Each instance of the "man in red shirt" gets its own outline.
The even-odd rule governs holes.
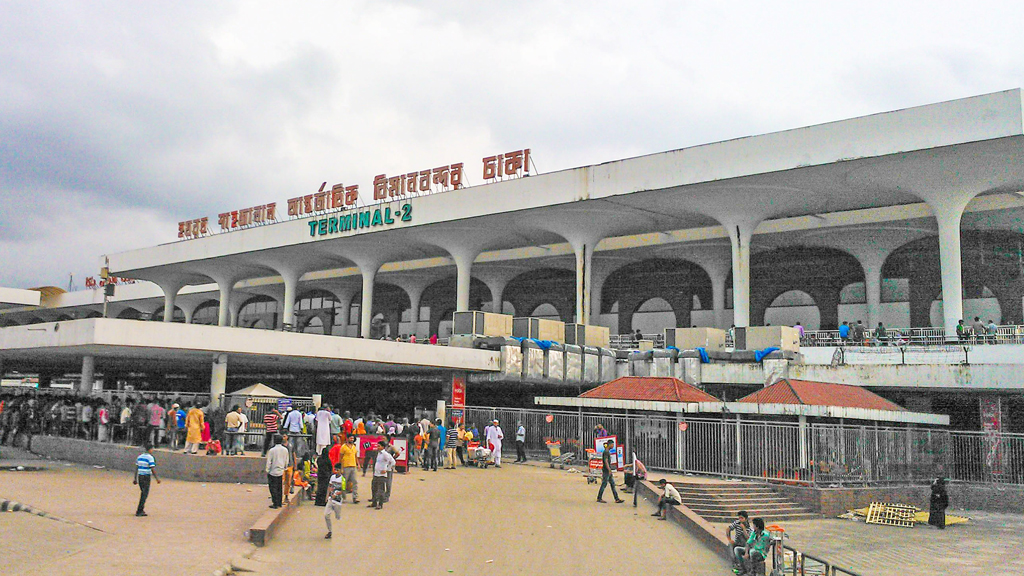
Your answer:
[[[280,422],[281,417],[280,413],[276,407],[275,407],[264,416],[263,422],[265,429],[265,437],[263,447],[262,456],[265,457],[268,450],[272,445],[274,436],[279,432]]]
[[[347,438],[352,432],[354,424],[349,411],[346,411],[344,415],[345,416],[343,426],[344,437]]]

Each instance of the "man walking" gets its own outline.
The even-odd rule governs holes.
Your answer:
[[[386,487],[388,471],[393,470],[395,464],[395,460],[385,448],[388,445],[384,439],[378,441],[378,446],[377,455],[373,471],[372,488],[372,503],[368,506],[378,510],[382,509],[385,501],[386,493]]]
[[[281,414],[275,406],[271,411],[266,414],[263,419],[265,434],[261,456],[265,457],[279,431]]]
[[[283,499],[283,477],[285,470],[289,464],[289,454],[287,449],[282,445],[280,436],[275,436],[274,440],[275,446],[268,451],[265,469],[267,476],[269,489],[272,502],[270,508],[276,509],[281,508]]]
[[[597,503],[606,503],[603,499],[603,494],[606,486],[610,486],[616,503],[621,503],[625,501],[620,499],[616,489],[611,462],[611,457],[610,455],[614,445],[613,441],[610,440],[605,443],[602,455],[602,482],[597,497]]]
[[[144,446],[144,452],[137,457],[136,462],[136,470],[132,485],[138,485],[140,488],[140,497],[136,512],[136,517],[142,517],[147,516],[145,509],[145,504],[149,494],[151,478],[156,480],[158,484],[161,482],[156,475],[155,470],[156,465],[155,460],[151,454],[152,446],[147,442]]]
[[[288,406],[284,421],[284,429],[289,435],[289,448],[293,454],[300,455],[299,450],[299,442],[304,439],[300,438],[300,434],[302,434],[303,422],[301,411],[295,410],[290,406]]]
[[[224,451],[226,455],[230,455],[236,452],[238,434],[241,424],[240,414],[241,416],[241,409],[239,405],[234,405],[226,416],[225,421],[227,436],[227,440]]]
[[[324,449],[330,447],[331,436],[330,432],[331,428],[332,413],[329,405],[323,404],[315,416],[315,438],[316,454],[320,454]]]
[[[485,432],[486,440],[491,447],[492,451],[492,458],[496,468],[501,468],[501,453],[503,434],[497,419],[495,419]]]
[[[517,458],[515,463],[525,463],[527,460],[525,449],[526,431],[525,427],[521,422],[517,422],[516,439]]]
[[[446,457],[445,460],[445,469],[456,469],[456,465],[455,465],[458,442],[458,429],[454,423],[448,428],[445,446]]]
[[[334,466],[334,472],[328,482],[328,494],[324,516],[327,529],[326,539],[332,539],[332,524],[331,515],[334,514],[335,518],[340,520],[341,508],[342,501],[344,498],[344,478],[340,464]]]
[[[356,477],[357,454],[356,435],[349,435],[345,444],[340,449],[339,463],[341,467],[343,476],[345,480],[346,492],[352,494],[354,504],[358,504],[358,485]],[[346,495],[342,494],[342,500],[344,501]]]
[[[428,423],[427,434],[427,455],[424,464],[424,471],[429,468],[433,471],[437,471],[437,464],[440,441],[440,431],[436,425],[432,423]]]

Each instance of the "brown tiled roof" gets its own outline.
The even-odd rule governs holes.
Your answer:
[[[580,395],[581,398],[629,400],[671,402],[719,402],[717,398],[681,380],[670,377],[645,377],[625,376],[599,386]]]
[[[776,383],[738,400],[740,402],[771,404],[769,403],[832,406],[878,410],[905,411],[905,409],[860,386],[818,382],[790,379],[783,379]]]

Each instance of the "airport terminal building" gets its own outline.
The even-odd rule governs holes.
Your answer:
[[[263,199],[257,204],[179,223],[172,243],[101,257],[99,266],[109,270],[108,284],[72,293],[43,288],[40,304],[11,303],[0,309],[0,350],[6,368],[42,371],[80,368],[86,355],[99,371],[107,358],[147,358],[157,370],[201,358],[206,370],[224,354],[264,371],[295,368],[336,372],[434,374],[439,370],[494,370],[499,358],[450,349],[440,366],[426,347],[385,349],[356,343],[355,338],[449,336],[453,311],[479,310],[605,326],[614,334],[657,333],[669,327],[741,327],[800,323],[810,333],[835,330],[845,321],[921,335],[931,342],[956,341],[959,321],[997,324],[1005,354],[988,351],[993,366],[1019,363],[1024,273],[1024,104],[1019,89],[543,174],[536,174],[525,149],[429,169],[377,176],[371,184],[331,183],[289,199]],[[131,342],[102,341],[102,322],[83,332],[81,341],[59,343],[58,330],[30,331],[32,327],[66,324],[59,331],[76,333],[72,322],[102,317],[135,321],[132,338],[151,343],[130,354]],[[1007,372],[977,376],[974,385],[952,376],[945,392],[997,393],[1018,403],[1024,379]],[[868,385],[910,393],[930,386],[896,373],[870,374]],[[289,340],[295,332],[348,338],[315,345]],[[335,363],[308,358],[307,346],[320,346]],[[154,322],[202,327],[202,332],[181,332]],[[229,327],[265,329],[259,336]]]

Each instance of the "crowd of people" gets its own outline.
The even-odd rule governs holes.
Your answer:
[[[324,404],[315,412],[304,413],[289,406],[283,412],[275,408],[267,413],[263,422],[266,432],[264,456],[272,509],[283,506],[284,495],[292,493],[292,486],[300,489],[299,497],[306,498],[325,508],[326,539],[332,537],[332,517],[339,520],[342,506],[351,497],[352,504],[359,504],[359,485],[369,470],[372,474],[370,507],[380,511],[391,499],[394,474],[400,462],[407,467],[420,466],[424,470],[453,469],[478,463],[481,455],[497,467],[501,467],[501,450],[504,434],[497,420],[490,422],[481,434],[476,425],[430,418],[426,413],[417,418],[387,416],[383,418],[372,413],[354,416],[349,412],[334,411],[330,405]],[[525,427],[520,423],[517,428],[517,462],[525,462]],[[484,440],[483,448],[478,439]]]
[[[190,450],[194,453],[199,444],[218,437],[223,430],[224,411],[204,400],[173,400],[142,395],[127,398],[113,397],[109,401],[99,397],[73,396],[62,390],[32,390],[0,394],[0,444],[11,444],[20,435],[24,436],[26,445],[30,446],[32,436],[42,434],[135,445],[166,446],[174,451],[191,443]]]

